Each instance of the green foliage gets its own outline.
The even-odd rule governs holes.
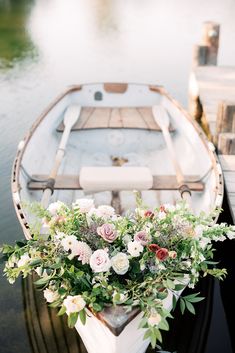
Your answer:
[[[103,310],[105,306],[114,306],[123,305],[128,313],[137,306],[144,314],[139,326],[146,330],[144,338],[149,340],[153,348],[157,347],[157,343],[162,341],[161,330],[169,330],[168,318],[173,318],[169,311],[164,308],[163,300],[172,292],[172,305],[174,310],[178,301],[182,314],[187,310],[195,315],[194,305],[204,299],[198,293],[182,296],[182,291],[187,285],[194,286],[201,276],[210,275],[222,280],[227,273],[225,269],[217,268],[218,263],[213,261],[213,241],[222,241],[226,239],[226,234],[230,232],[229,238],[235,237],[234,227],[229,227],[224,224],[212,226],[212,219],[210,215],[201,214],[197,216],[192,213],[183,202],[175,206],[164,206],[151,211],[144,208],[137,193],[137,208],[134,214],[115,217],[113,208],[107,206],[103,215],[98,207],[93,214],[82,211],[77,204],[71,210],[64,204],[59,202],[52,205],[53,213],[49,209],[45,210],[38,203],[28,206],[35,216],[35,222],[40,230],[43,222],[47,229],[47,235],[36,231],[32,240],[18,241],[15,246],[3,245],[1,249],[2,260],[6,262],[4,272],[11,284],[20,276],[26,277],[36,272],[39,276],[35,282],[36,287],[44,291],[44,295],[50,306],[59,308],[58,315],[71,312],[68,316],[68,327],[73,327],[79,318],[85,325],[87,308],[95,314]],[[114,258],[120,254],[123,258],[115,265]],[[97,251],[101,252],[96,263],[95,255]],[[114,237],[110,242],[107,234]],[[103,265],[100,270],[97,263]],[[102,233],[103,226],[107,231]]]

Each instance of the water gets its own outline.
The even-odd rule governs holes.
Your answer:
[[[177,0],[69,0],[0,0],[0,179],[1,197],[0,216],[1,242],[12,241],[23,236],[13,209],[10,191],[10,177],[12,164],[18,143],[32,123],[51,100],[69,84],[104,81],[139,82],[161,84],[186,107],[187,104],[187,88],[192,56],[192,46],[200,40],[202,22],[208,20],[218,21],[222,24],[219,65],[234,65],[235,59],[235,25],[234,19],[235,9],[235,0]],[[23,353],[34,352],[27,333],[24,315],[22,290],[20,281],[13,287],[0,278],[0,353]],[[208,341],[204,353],[232,353],[226,322],[217,286],[214,295],[216,306],[213,312]],[[45,351],[51,353],[50,348]]]

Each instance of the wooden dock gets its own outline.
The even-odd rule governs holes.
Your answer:
[[[223,67],[217,66],[217,56],[219,45],[219,25],[212,22],[204,23],[202,43],[194,47],[193,66],[193,70],[190,78],[189,91],[189,108],[190,112],[197,120],[206,122],[210,138],[217,147],[218,155],[224,175],[225,188],[228,198],[228,202],[234,224],[235,224],[235,67]]]

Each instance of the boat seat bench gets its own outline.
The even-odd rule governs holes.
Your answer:
[[[86,129],[118,128],[141,129],[146,129],[150,131],[161,131],[161,129],[156,122],[153,116],[152,107],[127,107],[123,108],[97,107],[82,107],[79,119],[77,121],[74,125],[71,130],[74,131]],[[57,128],[57,132],[64,132],[64,125],[62,121]],[[170,123],[170,132],[174,132],[175,130]]]
[[[175,190],[180,189],[175,175],[152,175],[149,169],[145,167],[113,167],[83,167],[80,172],[80,175],[57,175],[54,189],[71,190],[78,190],[78,189],[97,192],[100,191],[110,191],[133,190]],[[46,185],[48,177],[47,175],[38,175],[32,175],[31,179],[28,183],[28,189],[33,190],[43,190]],[[191,190],[200,192],[204,190],[204,183],[200,181],[200,177],[195,175],[185,175],[185,182]]]

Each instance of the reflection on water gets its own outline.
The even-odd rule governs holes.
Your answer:
[[[191,64],[192,46],[199,41],[202,21],[216,20],[222,25],[219,61],[220,65],[235,65],[235,46],[231,45],[235,40],[235,24],[234,20],[235,6],[234,0],[176,0],[25,0],[0,0],[0,199],[0,230],[1,242],[17,239],[23,236],[15,215],[11,200],[10,181],[11,167],[18,142],[48,103],[68,85],[75,83],[114,81],[155,83],[164,85],[180,102],[186,105],[188,78]],[[25,286],[23,290],[25,294],[23,298],[20,281],[13,288],[0,276],[0,353],[40,353],[41,347],[45,353],[64,352],[74,353],[83,352],[84,348],[71,331],[67,332],[66,326],[56,323],[54,313],[48,313],[44,303],[39,301],[38,310],[43,313],[40,326],[35,311],[35,306]],[[209,313],[203,314],[207,308],[202,304],[197,322],[190,316],[174,322],[167,340],[172,343],[168,349],[175,349],[174,342],[180,353],[201,353],[201,348],[192,342],[204,342],[205,331],[200,331],[200,319],[205,329],[210,317]],[[214,307],[207,345],[203,353],[232,353],[222,304],[217,286],[214,292]],[[228,316],[232,323],[234,316],[228,306]],[[60,334],[61,344],[55,338],[57,329]],[[225,285],[222,294],[226,301],[227,295]],[[23,309],[26,305],[26,322]],[[185,351],[182,342],[189,348]],[[206,286],[208,297],[210,301],[209,290]],[[198,351],[193,352],[192,344]],[[34,292],[35,299],[39,293]]]
[[[21,60],[30,55],[33,55],[34,51],[34,47],[29,36],[25,27],[26,21],[28,17],[29,12],[32,5],[30,1],[24,0],[16,1],[18,0],[1,0],[0,5],[0,67],[9,67],[13,65],[15,60]]]

